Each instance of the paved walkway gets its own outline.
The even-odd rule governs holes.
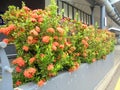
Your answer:
[[[105,90],[120,90],[120,85],[119,87],[120,83],[120,45],[116,45],[115,50],[115,54],[114,63],[114,67],[118,64],[119,64],[116,70],[115,71],[115,72],[112,77],[111,80],[107,86]]]

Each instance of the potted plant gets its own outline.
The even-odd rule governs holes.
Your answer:
[[[29,89],[25,83],[33,82],[38,84],[35,85],[30,83],[28,85],[30,89],[29,90],[35,90],[36,87],[38,90],[42,90],[41,87],[42,86],[46,88],[43,90],[66,90],[70,87],[72,89],[79,90],[77,86],[75,85],[79,86],[76,82],[82,83],[81,81],[77,81],[77,78],[80,78],[81,80],[85,79],[84,75],[87,75],[89,81],[90,77],[92,81],[94,81],[90,88],[94,89],[93,88],[100,80],[106,73],[110,68],[113,65],[107,64],[113,60],[108,60],[104,61],[106,58],[109,59],[113,57],[112,54],[108,57],[107,55],[114,50],[115,35],[107,30],[99,30],[93,26],[88,26],[76,20],[71,20],[68,18],[63,18],[61,12],[61,15],[57,15],[57,8],[56,4],[54,0],[51,0],[51,4],[44,10],[39,9],[31,10],[30,8],[26,7],[24,3],[22,4],[22,8],[20,9],[17,7],[13,6],[9,6],[9,10],[5,12],[2,16],[6,24],[2,26],[1,25],[0,32],[8,36],[8,38],[3,40],[7,43],[14,43],[16,47],[17,53],[17,58],[12,61],[12,64],[15,65],[15,70],[13,74],[14,86],[15,87],[19,86],[23,84],[24,86],[20,86],[25,89],[23,90],[27,90]],[[58,88],[58,86],[62,87],[58,83],[55,82],[60,82],[58,81],[54,81],[59,78],[57,77],[61,77],[60,81],[62,85],[65,84],[66,88],[63,85],[63,89]],[[44,85],[47,81],[50,85],[55,85],[52,83],[54,83],[58,84],[57,85],[56,87],[52,87],[48,89],[47,85],[48,84]],[[103,66],[102,70],[101,71],[100,67],[105,61],[106,63],[105,67]],[[97,78],[91,77],[91,75],[96,76],[94,77],[99,76]],[[64,80],[68,82],[63,83],[62,80]],[[105,59],[100,62],[99,62],[100,59]],[[76,73],[80,72],[80,76]],[[73,84],[73,88],[69,85]],[[72,83],[70,83],[74,80],[72,79],[76,80]],[[86,86],[82,88],[85,90]],[[79,67],[81,63],[81,67],[79,69]],[[106,68],[105,72],[103,68]],[[100,68],[101,72],[98,72]],[[86,78],[85,82],[87,80],[87,76]],[[94,74],[99,74],[100,75],[96,75]],[[88,81],[88,85],[90,84]],[[67,73],[70,72],[71,74]],[[64,71],[69,71],[67,72]],[[61,74],[58,73],[63,73]],[[55,79],[52,78],[54,77]],[[48,82],[53,82],[51,83]]]

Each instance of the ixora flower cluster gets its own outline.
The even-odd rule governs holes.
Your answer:
[[[0,26],[0,32],[8,36],[9,37],[3,40],[3,41],[7,43],[14,43],[16,47],[17,53],[17,58],[12,61],[12,64],[15,65],[15,70],[13,74],[14,85],[15,87],[20,85],[31,81],[36,82],[40,86],[44,85],[45,82],[52,77],[56,76],[60,71],[67,71],[72,72],[78,69],[81,62],[82,63],[91,63],[96,61],[102,58],[105,58],[107,54],[109,54],[114,48],[115,39],[115,35],[107,30],[99,30],[95,27],[91,26],[88,26],[76,20],[71,20],[68,18],[62,18],[62,13],[61,15],[57,15],[57,8],[56,4],[54,0],[51,0],[51,4],[44,10],[39,9],[33,10],[27,7],[23,4],[21,10],[17,7],[13,6],[9,6],[9,10],[5,12],[2,16],[5,22],[5,25]]]

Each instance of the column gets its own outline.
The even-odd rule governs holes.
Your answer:
[[[90,7],[91,9],[91,24],[94,25],[94,7]]]
[[[103,5],[104,6],[100,6],[100,28],[103,29],[105,28],[105,21],[106,15],[105,6]]]

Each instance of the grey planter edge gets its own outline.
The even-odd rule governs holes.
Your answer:
[[[114,63],[114,50],[113,52],[108,55],[107,54],[106,60],[99,60],[91,64],[86,64],[88,63],[82,64],[81,65],[78,70],[72,73],[68,72],[66,72],[62,73],[57,76],[52,78],[53,79],[48,80],[44,86],[40,87],[36,86],[38,85],[32,82],[26,84],[16,88],[16,89],[13,90],[94,90],[94,89],[96,86],[103,78],[112,67]]]

